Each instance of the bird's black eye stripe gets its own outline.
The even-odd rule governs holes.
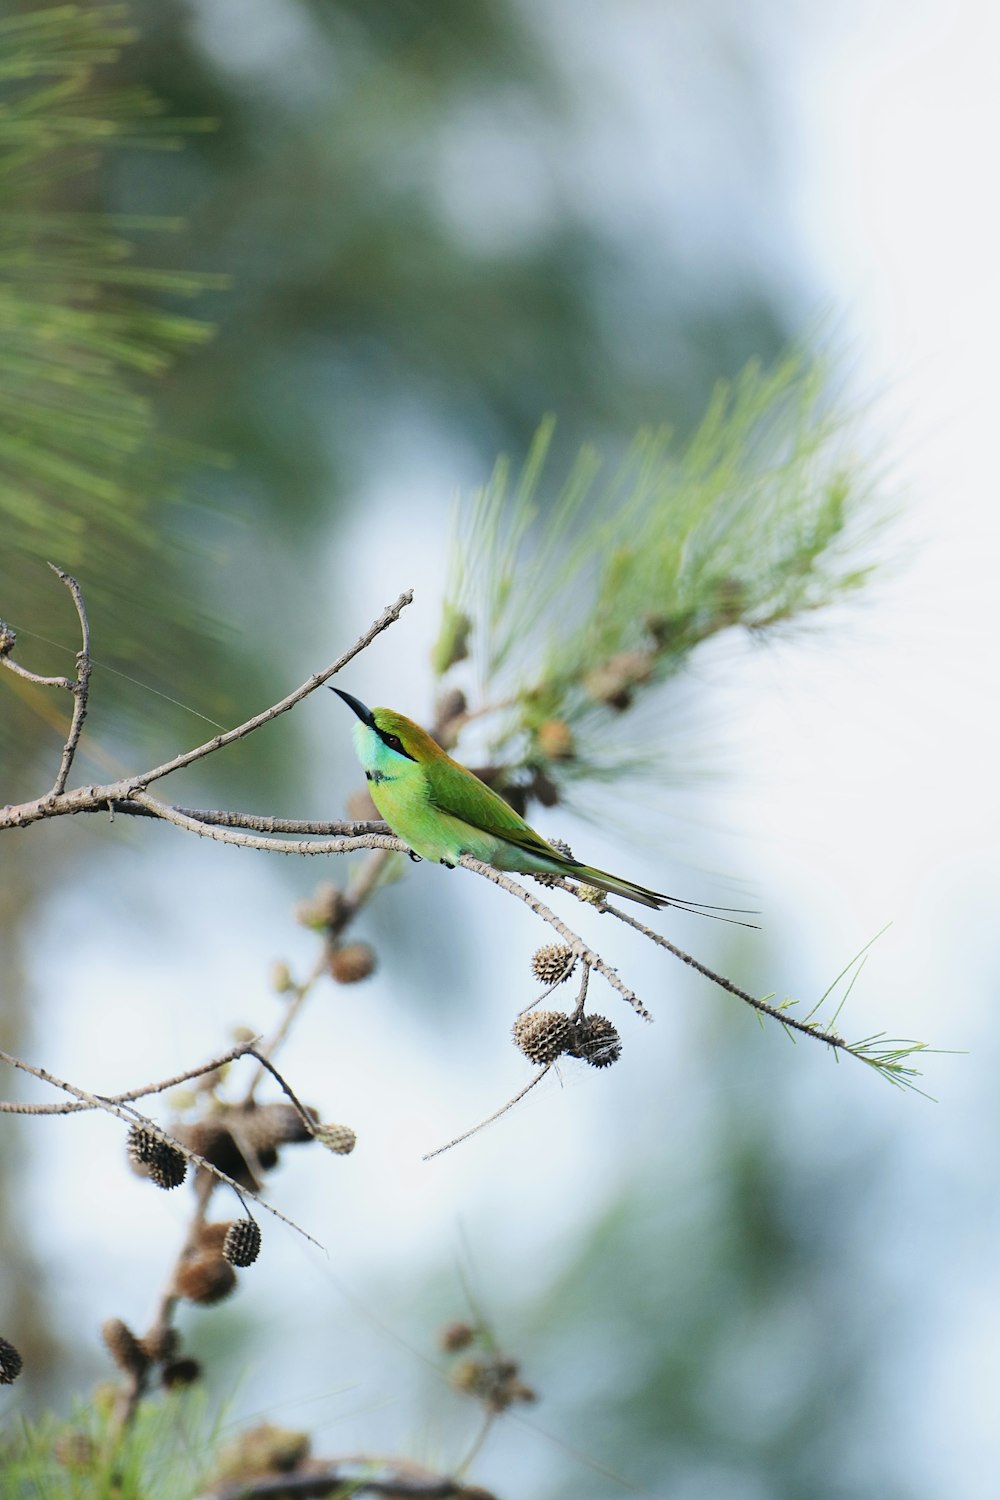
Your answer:
[[[400,738],[396,735],[376,729],[385,746],[413,761],[414,758],[405,749]]]

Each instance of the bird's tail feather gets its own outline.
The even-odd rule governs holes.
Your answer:
[[[572,878],[606,892],[617,895],[655,909],[671,906],[696,914],[742,926],[753,927],[757,926],[738,918],[757,914],[752,910],[710,905],[656,892],[635,883],[589,866],[580,865],[568,860],[564,873]]]

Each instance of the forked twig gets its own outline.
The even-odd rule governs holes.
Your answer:
[[[651,1022],[653,1017],[636,994],[624,984],[615,970],[593,950],[537,897],[505,873],[467,855],[463,855],[460,861],[461,865],[497,885],[517,897],[560,935],[568,947],[592,969],[600,974],[642,1018]]]
[[[89,1107],[109,1113],[131,1126],[139,1124],[158,1140],[173,1148],[193,1164],[234,1190],[240,1198],[250,1197],[264,1210],[286,1224],[319,1248],[323,1248],[317,1240],[282,1212],[252,1191],[242,1187],[233,1178],[164,1130],[157,1122],[126,1104],[118,1104],[107,1098],[93,1094],[55,1076],[44,1069],[27,1063],[0,1050],[0,1060],[69,1094]]]
[[[58,796],[64,791],[82,731],[88,708],[89,683],[92,667],[90,652],[90,630],[81,590],[77,580],[50,562],[50,567],[70,591],[81,626],[81,648],[77,655],[77,670],[75,683],[71,686],[74,702],[70,729],[63,749],[59,769],[51,791],[51,796]]]

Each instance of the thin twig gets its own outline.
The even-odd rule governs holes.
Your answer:
[[[221,843],[274,853],[311,856],[336,854],[367,849],[381,849],[404,853],[409,846],[390,833],[366,834],[355,837],[315,840],[289,840],[272,838],[205,823],[194,817],[190,817],[142,790],[135,790],[131,800],[148,811],[151,815],[185,830]]]
[[[351,647],[326,668],[315,674],[283,699],[242,724],[187,752],[181,754],[136,778],[136,784],[144,787],[215,752],[220,749],[243,738],[292,708],[337,673],[358,654],[370,645],[379,634],[398,619],[402,611],[413,600],[413,589],[403,591],[394,604],[385,608],[382,613]]]
[[[412,590],[407,590],[383,612],[352,646],[326,668],[315,674],[282,700],[238,726],[148,771],[125,777],[103,786],[83,786],[70,791],[51,792],[34,800],[0,809],[0,828],[23,827],[43,819],[86,811],[104,810],[132,800],[149,785],[173,772],[188,766],[245,737],[293,707],[339,671],[396,619],[413,598]],[[315,849],[309,852],[343,852],[344,848],[380,846],[369,843],[341,846],[328,850]],[[59,684],[73,690],[75,685],[67,679],[60,679]],[[201,831],[206,825],[201,824],[190,831]],[[8,662],[7,657],[0,657],[0,661]]]
[[[90,629],[80,587],[76,579],[50,562],[50,567],[67,587],[73,599],[81,627],[81,648],[76,657],[77,665],[76,680],[72,687],[74,703],[70,729],[63,750],[60,765],[50,795],[57,796],[64,791],[82,731],[88,708],[89,683],[92,667],[90,652]]]
[[[832,1047],[850,1052],[851,1048],[844,1038],[835,1033],[826,1031],[812,1024],[795,1019],[788,1012],[752,995],[727,978],[720,975],[620,908],[607,904],[604,910],[639,932],[724,990],[742,1000],[757,1011],[774,1019],[784,1026],[821,1041]]]
[[[645,1020],[652,1021],[652,1016],[634,992],[625,985],[613,968],[594,951],[538,898],[503,872],[464,854],[460,860],[461,865],[513,894],[558,932],[566,944],[591,968],[600,974]]]
[[[194,1078],[206,1075],[253,1051],[260,1039],[256,1037],[240,1043],[218,1057],[167,1079],[113,1095],[94,1096],[107,1103],[122,1104],[175,1087]],[[70,1101],[59,1104],[35,1104],[0,1101],[0,1113],[32,1115],[61,1115],[90,1110],[96,1106],[84,1102]],[[0,1054],[6,1060],[6,1054]]]
[[[72,692],[75,684],[73,680],[64,676],[47,677],[35,673],[25,668],[15,661],[8,654],[0,654],[0,665],[25,680],[35,685],[47,687],[58,687]]]
[[[549,1062],[529,1080],[528,1084],[496,1111],[471,1128],[439,1147],[424,1155],[421,1160],[428,1161],[459,1144],[498,1119],[518,1103],[548,1074],[554,1064]]]
[[[338,820],[328,821],[285,818],[248,812],[213,809],[196,809],[173,805],[173,811],[202,824],[247,830],[263,834],[282,834],[318,837],[355,837],[371,834],[387,834],[392,832],[383,820]],[[148,818],[159,817],[160,814],[136,802],[123,800],[112,804],[112,810],[116,813]],[[106,811],[106,805],[87,810]]]
[[[580,986],[574,1010],[571,1015],[572,1021],[578,1021],[583,1015],[585,1007],[591,970],[590,966],[584,960]]]

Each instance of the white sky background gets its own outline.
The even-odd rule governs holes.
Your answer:
[[[822,989],[845,958],[891,919],[855,996],[858,1022],[971,1053],[927,1062],[936,1106],[897,1096],[850,1065],[817,1071],[798,1049],[785,1060],[818,1093],[790,1100],[789,1132],[808,1152],[858,1114],[891,1135],[900,1158],[887,1194],[910,1218],[883,1226],[865,1271],[914,1298],[913,1323],[884,1408],[893,1439],[912,1450],[913,1496],[992,1497],[995,1487],[998,1316],[995,1226],[979,1217],[963,1239],[960,1206],[998,1183],[990,1065],[996,1052],[996,896],[1000,871],[996,683],[998,535],[995,436],[1000,328],[995,211],[1000,23],[991,5],[894,3],[826,8],[778,3],[738,9],[747,35],[769,58],[779,93],[771,128],[781,130],[790,218],[779,227],[805,311],[833,309],[860,402],[878,392],[873,421],[886,440],[908,557],[844,634],[712,662],[714,714],[732,737],[733,778],[704,796],[692,816],[711,825],[707,863],[752,880],[778,931],[799,931],[801,943],[779,954],[780,980],[796,990]],[[516,1057],[496,1046],[534,931],[485,892],[462,889],[455,910],[494,951],[495,992],[468,998],[480,1011],[454,1021],[455,1046],[430,1059],[426,1018],[400,1004],[406,962],[396,955],[361,997],[310,1019],[283,1061],[303,1098],[336,1096],[365,1146],[355,1161],[330,1164],[330,1199],[317,1199],[315,1163],[293,1156],[271,1192],[334,1250],[328,1265],[282,1233],[267,1235],[258,1299],[275,1333],[264,1357],[291,1401],[274,1419],[315,1424],[322,1452],[358,1429],[346,1416],[388,1402],[384,1430],[403,1449],[396,1408],[364,1361],[368,1324],[352,1325],[330,1276],[362,1289],[373,1270],[397,1288],[454,1253],[459,1220],[466,1224],[485,1280],[509,1257],[535,1257],[540,1285],[589,1211],[589,1185],[602,1167],[613,1174],[623,1138],[650,1120],[680,1151],[697,1135],[700,1103],[662,1102],[678,1079],[685,1014],[662,1014],[648,1047],[632,1049],[613,1073],[538,1092],[502,1126],[428,1170],[417,1156],[506,1096],[523,1076]],[[234,851],[178,846],[172,866],[138,864],[132,838],[107,876],[116,892],[128,889],[134,941],[123,944],[118,909],[87,938],[94,911],[77,896],[60,900],[48,932],[87,941],[84,990],[67,991],[65,950],[52,940],[36,983],[49,1002],[59,1046],[45,1065],[98,1087],[107,1049],[87,1024],[97,1005],[118,1052],[183,1066],[216,1050],[228,1021],[273,1019],[265,981],[272,958],[310,954],[261,866]],[[65,1249],[52,1251],[68,1313],[89,1343],[98,1318],[142,1315],[154,1295],[147,1278],[183,1225],[184,1205],[170,1198],[150,1208],[115,1160],[81,1173],[75,1136],[46,1124],[45,1214],[65,1227]],[[657,45],[697,51],[697,28],[640,0],[617,7],[614,38],[603,6],[550,5],[554,25],[572,31],[571,65],[592,70],[615,105],[593,124],[592,161],[616,130],[631,140],[637,175],[653,171],[671,121],[657,82]],[[416,526],[401,548],[398,579],[387,566],[357,583],[352,623],[360,625],[410,581],[421,585],[413,617],[376,645],[347,685],[377,680],[380,699],[414,707],[427,698],[425,648],[434,628],[439,563],[434,537]],[[445,451],[389,444],[355,537],[372,556],[381,510],[405,478],[411,515],[448,497],[457,478]],[[625,853],[613,838],[586,832],[588,856],[659,885],[656,852]],[[317,710],[317,766],[351,778],[347,726]],[[302,1288],[330,1330],[330,1368],[287,1337],[301,1316]],[[716,240],[711,192],[693,176],[692,255]],[[358,1389],[317,1414],[293,1402],[342,1385],[347,1370]],[[422,868],[386,908],[400,914],[418,878],[457,890],[459,877]],[[616,956],[653,991],[661,972],[623,942]],[[418,1311],[406,1322],[402,1290],[384,1316],[430,1335]],[[716,165],[750,193],[751,161]],[[559,1474],[565,1461],[540,1449],[530,1461]],[[380,1059],[377,1078],[351,1070],[358,1057]]]

